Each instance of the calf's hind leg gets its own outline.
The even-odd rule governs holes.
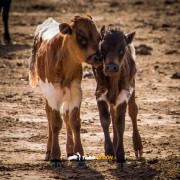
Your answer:
[[[59,137],[59,132],[62,126],[62,120],[60,114],[61,113],[57,110],[52,109],[48,104],[47,100],[46,102],[46,111],[48,120],[49,130],[49,136],[47,146],[47,161],[50,157],[51,160],[51,164],[50,164],[52,168],[60,167],[61,163],[60,162],[60,151],[59,142],[58,135]]]
[[[54,167],[58,167],[59,165],[60,164],[56,163],[60,161],[61,152],[60,151],[59,142],[59,138],[58,138],[60,130],[62,126],[62,120],[60,116],[60,112],[56,110],[52,110],[52,140],[51,157],[51,166]]]
[[[137,105],[135,101],[135,93],[134,91],[128,103],[128,105],[129,115],[132,121],[133,129],[133,144],[135,152],[136,159],[137,157],[141,157],[143,153],[143,148],[141,140],[141,137],[138,130],[137,125],[137,119],[138,109]]]
[[[52,134],[51,119],[51,110],[48,104],[48,102],[46,99],[46,104],[45,108],[48,121],[48,132],[49,132],[48,136],[47,149],[45,159],[47,161],[51,159],[51,154],[52,140]]]

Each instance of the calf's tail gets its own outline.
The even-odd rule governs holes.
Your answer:
[[[35,87],[36,86],[38,82],[37,67],[36,54],[38,47],[38,37],[36,34],[33,40],[33,44],[31,54],[29,66],[29,82],[32,87]]]

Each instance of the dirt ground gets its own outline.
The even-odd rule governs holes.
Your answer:
[[[180,92],[180,64],[179,60],[180,50],[180,1],[176,0],[123,0],[119,1],[97,0],[66,0],[59,1],[57,0],[34,0],[30,1],[14,0],[12,3],[10,15],[10,31],[12,36],[13,44],[8,46],[4,46],[0,45],[0,179],[67,179],[180,179],[180,122],[179,118],[180,112]],[[129,116],[126,117],[126,128],[124,136],[125,149],[127,161],[127,167],[124,169],[117,167],[115,163],[104,161],[88,161],[86,167],[78,167],[65,161],[61,170],[51,170],[48,162],[43,161],[45,154],[47,138],[47,122],[44,109],[45,101],[42,93],[39,88],[32,90],[28,83],[28,59],[30,55],[34,30],[38,24],[42,22],[46,18],[51,16],[60,22],[69,22],[73,16],[79,14],[90,14],[99,28],[104,24],[117,26],[122,28],[126,32],[130,32],[136,29],[136,36],[134,42],[137,52],[137,66],[138,70],[136,78],[136,89],[137,103],[139,107],[138,125],[142,138],[144,149],[143,160],[135,160],[132,144],[132,126]],[[81,112],[82,124],[82,141],[86,155],[103,155],[104,151],[103,146],[103,133],[101,128],[94,94],[96,85],[94,78],[83,78],[82,86],[83,90],[83,99]],[[65,147],[66,141],[66,132],[64,123],[59,138],[63,158],[66,157]],[[2,21],[0,21],[0,30],[2,33]]]

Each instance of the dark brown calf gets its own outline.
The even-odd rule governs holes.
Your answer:
[[[51,165],[56,167],[60,165],[60,158],[61,154],[58,135],[62,126],[62,119],[60,115],[60,109],[66,125],[67,133],[67,145],[66,143],[67,156],[70,156],[78,152],[79,152],[81,156],[84,154],[80,136],[80,129],[81,125],[80,116],[80,108],[82,97],[81,83],[82,77],[82,62],[86,62],[91,63],[99,61],[100,52],[98,46],[99,48],[100,35],[94,23],[91,18],[87,17],[76,16],[70,24],[64,23],[59,24],[51,18],[47,19],[44,23],[38,26],[36,30],[32,52],[29,77],[31,86],[36,86],[38,82],[46,98],[46,112],[48,121],[49,133],[45,160],[51,160]]]
[[[135,52],[134,47],[131,43],[135,34],[135,32],[125,35],[122,31],[115,29],[106,30],[105,27],[102,27],[101,32],[102,39],[101,44],[101,51],[104,57],[103,64],[97,67],[93,67],[93,69],[97,83],[96,95],[100,118],[101,123],[104,133],[105,141],[104,145],[105,151],[105,155],[111,155],[116,157],[117,162],[124,163],[125,161],[125,156],[123,142],[123,137],[125,125],[125,115],[127,106],[128,104],[129,115],[132,121],[133,127],[133,141],[135,153],[135,157],[141,156],[143,147],[141,142],[141,138],[137,128],[137,118],[138,108],[135,101],[135,79],[136,67],[134,59],[135,59]],[[113,126],[113,144],[109,134],[109,126],[112,118]]]

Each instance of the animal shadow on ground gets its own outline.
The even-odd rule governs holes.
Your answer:
[[[101,172],[96,169],[97,162],[93,161],[94,162],[86,162],[86,165],[84,166],[79,166],[78,167],[77,162],[69,162],[65,161],[67,162],[63,162],[63,165],[61,169],[57,170],[56,171],[56,175],[61,179],[83,179],[81,180],[87,179],[91,180],[92,179],[94,180],[105,179]],[[95,167],[92,166],[92,163],[95,162]]]
[[[143,158],[140,159],[142,160],[128,160],[127,165],[123,168],[121,167],[113,161],[103,161],[99,160],[95,161],[87,161],[85,167],[70,166],[66,165],[69,163],[66,163],[62,169],[58,171],[57,172],[59,178],[66,179],[99,179],[124,179],[151,179],[155,179],[153,178],[159,176],[160,171],[153,167],[152,169],[151,165],[155,163],[159,163],[157,159],[153,159],[149,161],[147,161]]]
[[[179,169],[180,157],[172,155],[163,159],[152,158],[147,160],[143,159],[139,160],[133,160],[131,159],[127,160],[127,166],[124,168],[119,167],[114,161],[103,161],[99,160],[95,161],[87,161],[85,166],[77,166],[77,162],[63,161],[61,168],[52,170],[47,162],[41,160],[28,163],[20,164],[14,163],[16,164],[10,164],[6,165],[0,162],[0,172],[4,172],[7,178],[12,174],[17,173],[20,171],[26,171],[30,172],[37,171],[41,174],[45,174],[46,178],[57,179],[80,179],[84,180],[85,179],[93,180],[116,179],[121,179],[126,180],[133,179],[131,180],[148,179],[165,179],[162,177],[166,177],[166,179],[180,179]],[[164,167],[166,167],[166,171],[162,171]]]
[[[112,168],[108,169],[109,173],[116,179],[154,179],[154,177],[158,175],[158,171],[150,166],[151,165],[146,162],[145,158],[141,158],[140,160],[127,160],[127,163],[125,167],[123,169],[120,165],[116,164],[116,168]]]
[[[64,160],[61,168],[51,169],[49,163],[48,163],[44,161],[37,161],[33,163],[15,164],[10,164],[8,165],[0,164],[0,172],[4,172],[5,174],[9,174],[9,175],[14,172],[21,171],[32,171],[36,170],[37,171],[41,174],[41,173],[45,173],[48,175],[45,177],[48,177],[52,179],[83,179],[81,180],[88,179],[98,179],[104,179],[104,178],[100,171],[99,173],[97,170],[93,169],[87,165],[85,166],[77,166],[77,163],[75,162],[72,163]]]
[[[17,44],[5,45],[1,45],[0,43],[0,58],[13,59],[14,57],[11,53],[27,49],[28,49],[32,48],[27,44]]]

